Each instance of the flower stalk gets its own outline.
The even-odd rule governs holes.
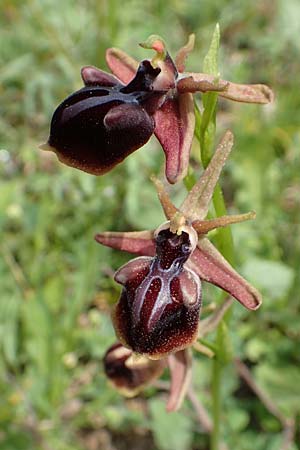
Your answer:
[[[217,327],[215,343],[216,350],[212,365],[211,391],[212,393],[212,421],[213,425],[210,437],[210,450],[219,450],[222,406],[221,386],[222,374],[224,362],[220,356],[227,350],[223,347],[227,344],[222,338],[222,326],[230,320],[230,305],[222,320]],[[203,167],[207,167],[212,157],[212,151],[215,139],[216,131],[216,117],[218,94],[214,92],[203,93],[203,108],[202,116],[199,110],[196,119],[196,126],[200,130],[196,133],[200,146],[200,154]],[[211,75],[217,77],[218,75],[218,60],[220,33],[218,23],[212,38],[210,48],[204,60],[205,71]],[[218,230],[217,245],[223,256],[232,264],[234,263],[234,249],[231,229],[227,227]],[[227,211],[222,190],[217,182],[213,195],[213,203],[216,215],[219,220],[224,216],[226,217]],[[250,211],[249,218],[255,218],[255,213]],[[213,221],[218,219],[210,219]]]

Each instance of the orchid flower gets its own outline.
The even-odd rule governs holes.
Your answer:
[[[233,134],[228,130],[221,140],[209,164],[182,204],[180,209],[173,205],[162,183],[154,178],[159,198],[165,214],[167,221],[155,230],[132,232],[104,232],[96,235],[97,242],[112,248],[140,255],[120,268],[115,275],[115,280],[123,286],[121,296],[113,311],[113,322],[119,342],[108,350],[104,359],[105,372],[112,383],[119,391],[128,396],[135,395],[161,375],[166,366],[170,367],[171,385],[167,405],[167,411],[175,411],[180,407],[191,379],[191,368],[192,360],[189,350],[197,338],[205,333],[205,320],[199,323],[201,300],[201,281],[209,282],[221,288],[250,310],[255,310],[261,305],[261,297],[258,291],[236,272],[208,239],[205,235],[211,230],[255,218],[255,212],[244,214],[205,219],[214,190],[222,169],[233,145]],[[232,302],[226,302],[216,314],[217,321]]]
[[[83,67],[81,74],[85,87],[72,94],[59,105],[52,118],[49,139],[41,148],[55,152],[61,162],[95,175],[102,175],[124,160],[128,155],[145,144],[154,132],[162,146],[166,159],[166,177],[170,183],[176,183],[187,174],[189,159],[195,124],[193,93],[199,92],[216,91],[221,97],[240,102],[264,104],[270,102],[273,96],[272,91],[266,86],[261,84],[251,85],[236,84],[216,78],[209,74],[185,72],[185,60],[194,47],[194,35],[190,36],[187,45],[180,49],[174,63],[167,50],[164,41],[158,36],[151,35],[141,46],[148,49],[153,49],[156,53],[151,61],[145,60],[139,63],[119,49],[111,48],[106,51],[106,61],[113,75],[92,66]]]
[[[224,164],[231,150],[233,143],[233,134],[227,131],[218,146],[209,164],[198,181],[187,195],[180,208],[175,208],[161,182],[154,180],[167,221],[155,230],[132,232],[104,232],[96,235],[96,240],[101,244],[141,256],[130,261],[119,269],[115,275],[115,280],[123,286],[121,296],[113,311],[113,321],[117,336],[122,344],[136,352],[153,359],[159,359],[171,353],[187,348],[197,339],[201,304],[201,282],[205,281],[222,288],[249,310],[255,310],[261,305],[261,297],[257,290],[238,274],[208,239],[205,235],[211,230],[255,218],[255,212],[244,214],[205,219],[214,190]]]

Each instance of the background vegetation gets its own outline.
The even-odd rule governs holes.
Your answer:
[[[0,202],[0,287],[0,450],[48,450],[207,449],[208,439],[190,402],[186,400],[180,413],[168,415],[164,412],[164,392],[150,388],[138,399],[124,400],[106,383],[102,367],[102,357],[106,349],[115,339],[109,317],[109,307],[118,299],[119,289],[111,279],[112,272],[127,260],[128,256],[99,246],[92,238],[97,231],[154,228],[164,219],[148,176],[153,172],[162,175],[163,155],[155,139],[109,174],[97,178],[59,164],[54,156],[37,149],[37,145],[46,140],[52,113],[63,98],[81,86],[80,66],[90,64],[105,68],[104,53],[108,46],[119,46],[138,58],[149,56],[136,44],[154,32],[166,38],[172,54],[185,42],[190,32],[196,32],[196,48],[188,62],[190,70],[200,70],[216,21],[221,25],[221,69],[223,78],[239,82],[266,82],[276,93],[276,103],[263,107],[220,102],[217,120],[219,134],[229,126],[236,135],[235,149],[222,177],[228,209],[233,212],[256,209],[258,220],[233,227],[238,269],[263,292],[264,302],[260,310],[251,314],[235,303],[230,324],[230,333],[233,358],[223,371],[222,392],[222,439],[230,449],[299,450],[300,386],[300,270],[300,191],[299,170],[300,164],[299,95],[300,5],[297,0],[272,0],[241,2],[237,0],[144,1],[96,0],[1,0],[0,29],[0,162],[1,181]],[[201,354],[195,354],[194,384],[201,403],[211,412],[210,377],[212,360]],[[205,289],[205,306],[220,300],[220,291],[211,287]],[[237,358],[251,370],[250,384],[240,374]],[[183,185],[172,190],[178,199],[184,195]],[[259,390],[255,393],[249,386],[252,381]]]

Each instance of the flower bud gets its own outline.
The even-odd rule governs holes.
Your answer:
[[[125,348],[121,343],[116,343],[107,350],[103,360],[105,373],[114,387],[124,395],[130,397],[135,395],[146,386],[161,375],[166,365],[164,361],[152,361],[145,357],[133,355],[132,350]]]

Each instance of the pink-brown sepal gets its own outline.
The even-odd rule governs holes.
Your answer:
[[[128,84],[134,77],[138,68],[139,64],[136,60],[123,51],[119,49],[115,48],[109,48],[106,52],[106,61],[108,66],[113,74],[120,80],[125,84]]]
[[[99,233],[95,236],[95,240],[99,243],[106,246],[119,250],[125,251],[133,254],[149,256],[153,256],[155,253],[155,242],[153,236],[154,232],[146,230],[147,231],[133,232],[105,232]]]
[[[180,408],[186,394],[188,388],[191,382],[192,374],[192,358],[191,353],[189,349],[185,349],[178,352],[168,355],[168,364],[170,372],[171,380],[170,390],[166,408],[167,412],[172,412],[176,411]]]
[[[192,255],[188,262],[188,267],[192,269],[203,281],[206,281],[215,285],[227,292],[236,299],[244,306],[248,309],[253,310],[258,309],[262,301],[260,293],[240,275],[239,275],[217,249],[211,244],[209,240],[205,238],[201,238],[196,249]]]
[[[187,174],[190,152],[194,133],[195,121],[193,99],[191,94],[187,93],[179,96],[175,96],[168,99],[164,102],[160,109],[157,110],[154,116],[155,122],[155,134],[162,146],[166,159],[166,177],[169,182],[173,184],[183,179]]]

